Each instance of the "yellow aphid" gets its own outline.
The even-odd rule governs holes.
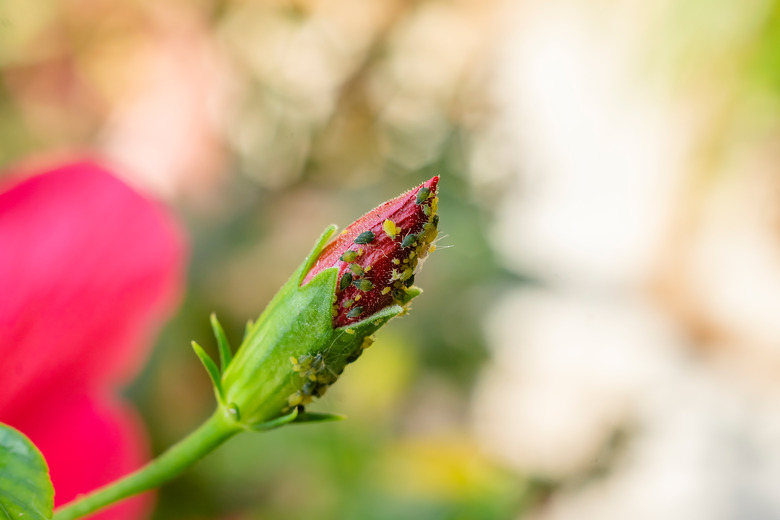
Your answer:
[[[436,245],[431,245],[429,248],[428,252],[431,253],[433,253],[436,249]]]
[[[400,260],[396,258],[392,260],[392,262],[394,265],[398,265],[400,264]]]
[[[383,229],[388,236],[392,239],[396,237],[401,230],[392,220],[386,219],[383,223]]]
[[[355,330],[350,328],[348,328],[344,331],[348,334],[355,334]]]
[[[434,197],[431,201],[430,206],[431,206],[431,210],[434,215],[438,212],[438,197]]]
[[[381,294],[384,295],[388,294],[391,290],[391,289],[389,286],[382,289]]]
[[[355,301],[356,302],[360,300],[362,296],[361,294],[357,294],[354,299]]]
[[[299,392],[295,392],[288,397],[288,402],[289,406],[294,407],[298,405],[303,401],[303,397],[301,393]]]
[[[372,268],[373,266],[370,265],[368,266],[364,269],[365,272],[369,272]]]

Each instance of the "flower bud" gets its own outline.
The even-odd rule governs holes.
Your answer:
[[[297,413],[315,397],[320,397],[339,376],[347,364],[355,361],[372,342],[372,334],[392,317],[404,313],[411,299],[421,293],[420,289],[413,287],[414,273],[420,262],[434,249],[433,242],[437,235],[438,217],[437,176],[369,212],[344,230],[335,240],[326,245],[336,228],[332,225],[325,231],[306,260],[273,299],[256,322],[248,327],[245,339],[219,380],[217,391],[222,403],[235,412],[241,422],[251,428],[262,429],[302,417]]]

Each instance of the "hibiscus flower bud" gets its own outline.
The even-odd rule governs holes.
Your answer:
[[[247,328],[246,337],[232,360],[225,356],[227,367],[216,385],[219,400],[232,411],[242,423],[251,428],[264,429],[289,422],[310,419],[316,416],[303,413],[303,409],[313,398],[322,396],[330,385],[334,383],[348,364],[356,360],[372,342],[373,333],[393,317],[405,312],[411,299],[420,294],[421,290],[413,286],[415,270],[434,248],[433,242],[437,235],[438,219],[437,176],[369,212],[347,228],[328,244],[336,229],[331,225],[323,234],[306,260],[274,298],[256,322]]]

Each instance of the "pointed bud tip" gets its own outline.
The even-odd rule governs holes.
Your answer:
[[[305,284],[324,269],[338,267],[338,281],[333,313],[333,327],[339,327],[360,321],[391,305],[402,305],[410,299],[406,297],[418,265],[427,255],[438,232],[438,202],[437,191],[439,176],[435,176],[427,181],[370,211],[345,229],[336,239],[323,249],[319,257],[304,279]]]

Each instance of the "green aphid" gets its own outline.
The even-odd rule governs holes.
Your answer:
[[[358,280],[354,280],[353,285],[363,292],[367,292],[371,290],[374,286],[372,282],[369,280],[365,279],[362,279]]]
[[[359,265],[355,263],[353,263],[349,265],[350,272],[351,271],[354,276],[363,276],[365,273],[364,269]]]
[[[415,277],[413,274],[409,279],[408,278],[404,284],[406,287],[410,287],[413,285]]]
[[[369,244],[374,240],[375,236],[372,231],[365,231],[359,235],[354,239],[354,243],[359,244]]]
[[[419,205],[423,203],[429,197],[430,193],[430,189],[426,187],[422,187],[418,192],[416,199],[416,204]]]
[[[359,255],[360,254],[356,251],[350,250],[341,255],[340,260],[341,260],[345,262],[350,263],[355,261]]]
[[[411,233],[407,235],[406,235],[402,241],[401,244],[401,248],[405,248],[409,247],[413,245],[417,239],[417,235]]]
[[[357,306],[353,308],[347,313],[347,318],[356,318],[360,316],[363,313],[364,309],[362,306]]]
[[[342,304],[342,305],[344,308],[348,308],[352,306],[354,304],[354,300],[350,299],[346,299]]]
[[[438,215],[434,215],[431,221],[434,227],[438,227],[439,219],[439,215],[437,214]]]
[[[397,289],[393,289],[392,294],[393,298],[396,300],[403,301],[405,297],[405,292],[401,289],[395,288]]]
[[[425,216],[430,217],[432,213],[432,210],[430,206],[428,205],[423,205],[422,208],[423,212]]]
[[[339,286],[342,291],[344,290],[352,283],[353,279],[352,274],[348,272],[345,272],[342,276]]]

